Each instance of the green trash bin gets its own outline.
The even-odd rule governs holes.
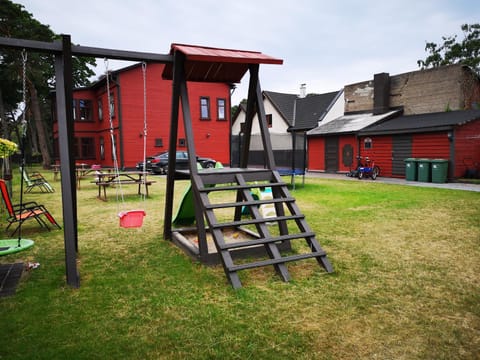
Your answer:
[[[417,163],[418,159],[414,158],[406,158],[408,159],[404,159],[405,165],[405,172],[406,180],[409,181],[417,181]]]
[[[447,181],[448,171],[448,160],[444,159],[432,159],[431,162],[431,179],[433,183],[444,183]]]
[[[431,160],[429,159],[417,159],[417,163],[418,181],[423,182],[430,182],[431,180]]]

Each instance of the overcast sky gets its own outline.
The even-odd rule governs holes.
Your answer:
[[[179,43],[257,51],[285,60],[283,65],[261,65],[260,79],[263,90],[298,94],[300,84],[307,83],[307,93],[322,93],[339,90],[345,85],[372,79],[375,73],[386,72],[392,75],[418,70],[417,60],[426,58],[425,42],[443,43],[442,36],[458,35],[462,39],[461,24],[480,23],[480,0],[403,0],[399,1],[377,0],[295,0],[128,0],[12,0],[21,4],[40,22],[50,26],[54,33],[71,35],[73,43],[86,46],[161,53],[169,53],[170,43]],[[232,103],[237,104],[246,94],[248,79],[247,75],[232,97]],[[104,60],[98,59],[97,74],[104,73]],[[116,69],[129,64],[109,61],[109,66]]]

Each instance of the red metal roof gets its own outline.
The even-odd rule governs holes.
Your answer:
[[[185,65],[186,79],[188,81],[219,82],[223,82],[238,83],[248,70],[249,64],[282,64],[283,60],[272,57],[256,51],[251,51],[217,48],[179,44],[171,44],[170,55],[177,51],[182,52],[186,57]],[[163,73],[163,78],[168,79],[172,79],[172,64],[167,64]]]

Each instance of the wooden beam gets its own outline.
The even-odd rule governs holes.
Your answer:
[[[198,184],[200,180],[198,173],[194,137],[189,99],[187,85],[184,68],[184,61],[181,62],[183,68],[182,77],[180,83],[180,93],[184,127],[187,145],[187,149],[189,158],[189,162],[190,178],[192,189],[194,196],[194,206],[195,218],[197,229],[198,244],[200,257],[208,257],[208,246],[203,211],[201,205],[201,201],[198,190]]]
[[[163,63],[173,63],[173,56],[169,55],[145,52],[130,51],[111,49],[84,46],[71,44],[71,54],[75,56],[84,56],[100,58],[105,58],[130,61],[149,61]],[[47,42],[14,38],[0,37],[0,47],[21,49],[25,49],[28,51],[42,52],[56,54],[61,54],[63,50],[62,44],[58,42]]]
[[[165,205],[164,224],[164,239],[172,239],[172,229],[173,209],[175,182],[175,171],[176,145],[178,137],[178,123],[179,117],[180,93],[180,85],[183,74],[184,59],[184,55],[177,51],[174,55],[175,61],[173,67],[172,94],[171,116],[170,123],[169,146],[169,153],[167,177]]]

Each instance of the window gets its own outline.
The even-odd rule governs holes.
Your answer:
[[[100,137],[99,140],[100,159],[103,160],[105,160],[105,144],[104,137]]]
[[[186,142],[184,138],[180,138],[178,144],[179,147],[185,147],[185,144]]]
[[[91,100],[81,99],[74,99],[73,102],[73,117],[74,121],[93,121],[93,104]]]
[[[98,119],[99,121],[103,121],[103,104],[101,99],[98,99],[97,103],[98,107]]]
[[[94,138],[88,137],[83,137],[81,138],[75,138],[74,145],[75,158],[78,159],[95,159],[95,143]]]
[[[221,98],[218,98],[217,101],[217,120],[226,120],[226,116],[225,111],[226,100]]]
[[[266,120],[268,128],[272,128],[272,122],[273,122],[272,118],[272,114],[267,114],[266,116]]]
[[[92,105],[92,101],[88,100],[81,99],[77,102],[79,103],[79,107],[80,121],[92,121],[92,110],[93,106]]]
[[[210,102],[208,97],[201,97],[200,100],[200,115],[201,119],[208,120],[210,119]]]
[[[176,154],[176,159],[187,159],[188,157],[187,153],[182,151],[177,151]]]
[[[240,123],[240,133],[243,134],[245,133],[245,126],[246,126],[245,122],[241,122],[243,123]]]
[[[163,147],[163,139],[161,138],[156,138],[155,141],[155,147]]]
[[[367,137],[367,138],[364,139],[364,149],[371,149],[372,147],[372,139]]]
[[[118,153],[117,142],[117,137],[115,134],[113,137],[113,143],[111,145],[111,151],[112,161],[116,162],[115,161],[117,158],[118,160],[117,151]]]
[[[112,118],[115,117],[115,110],[114,95],[112,92],[110,95],[110,115]]]

